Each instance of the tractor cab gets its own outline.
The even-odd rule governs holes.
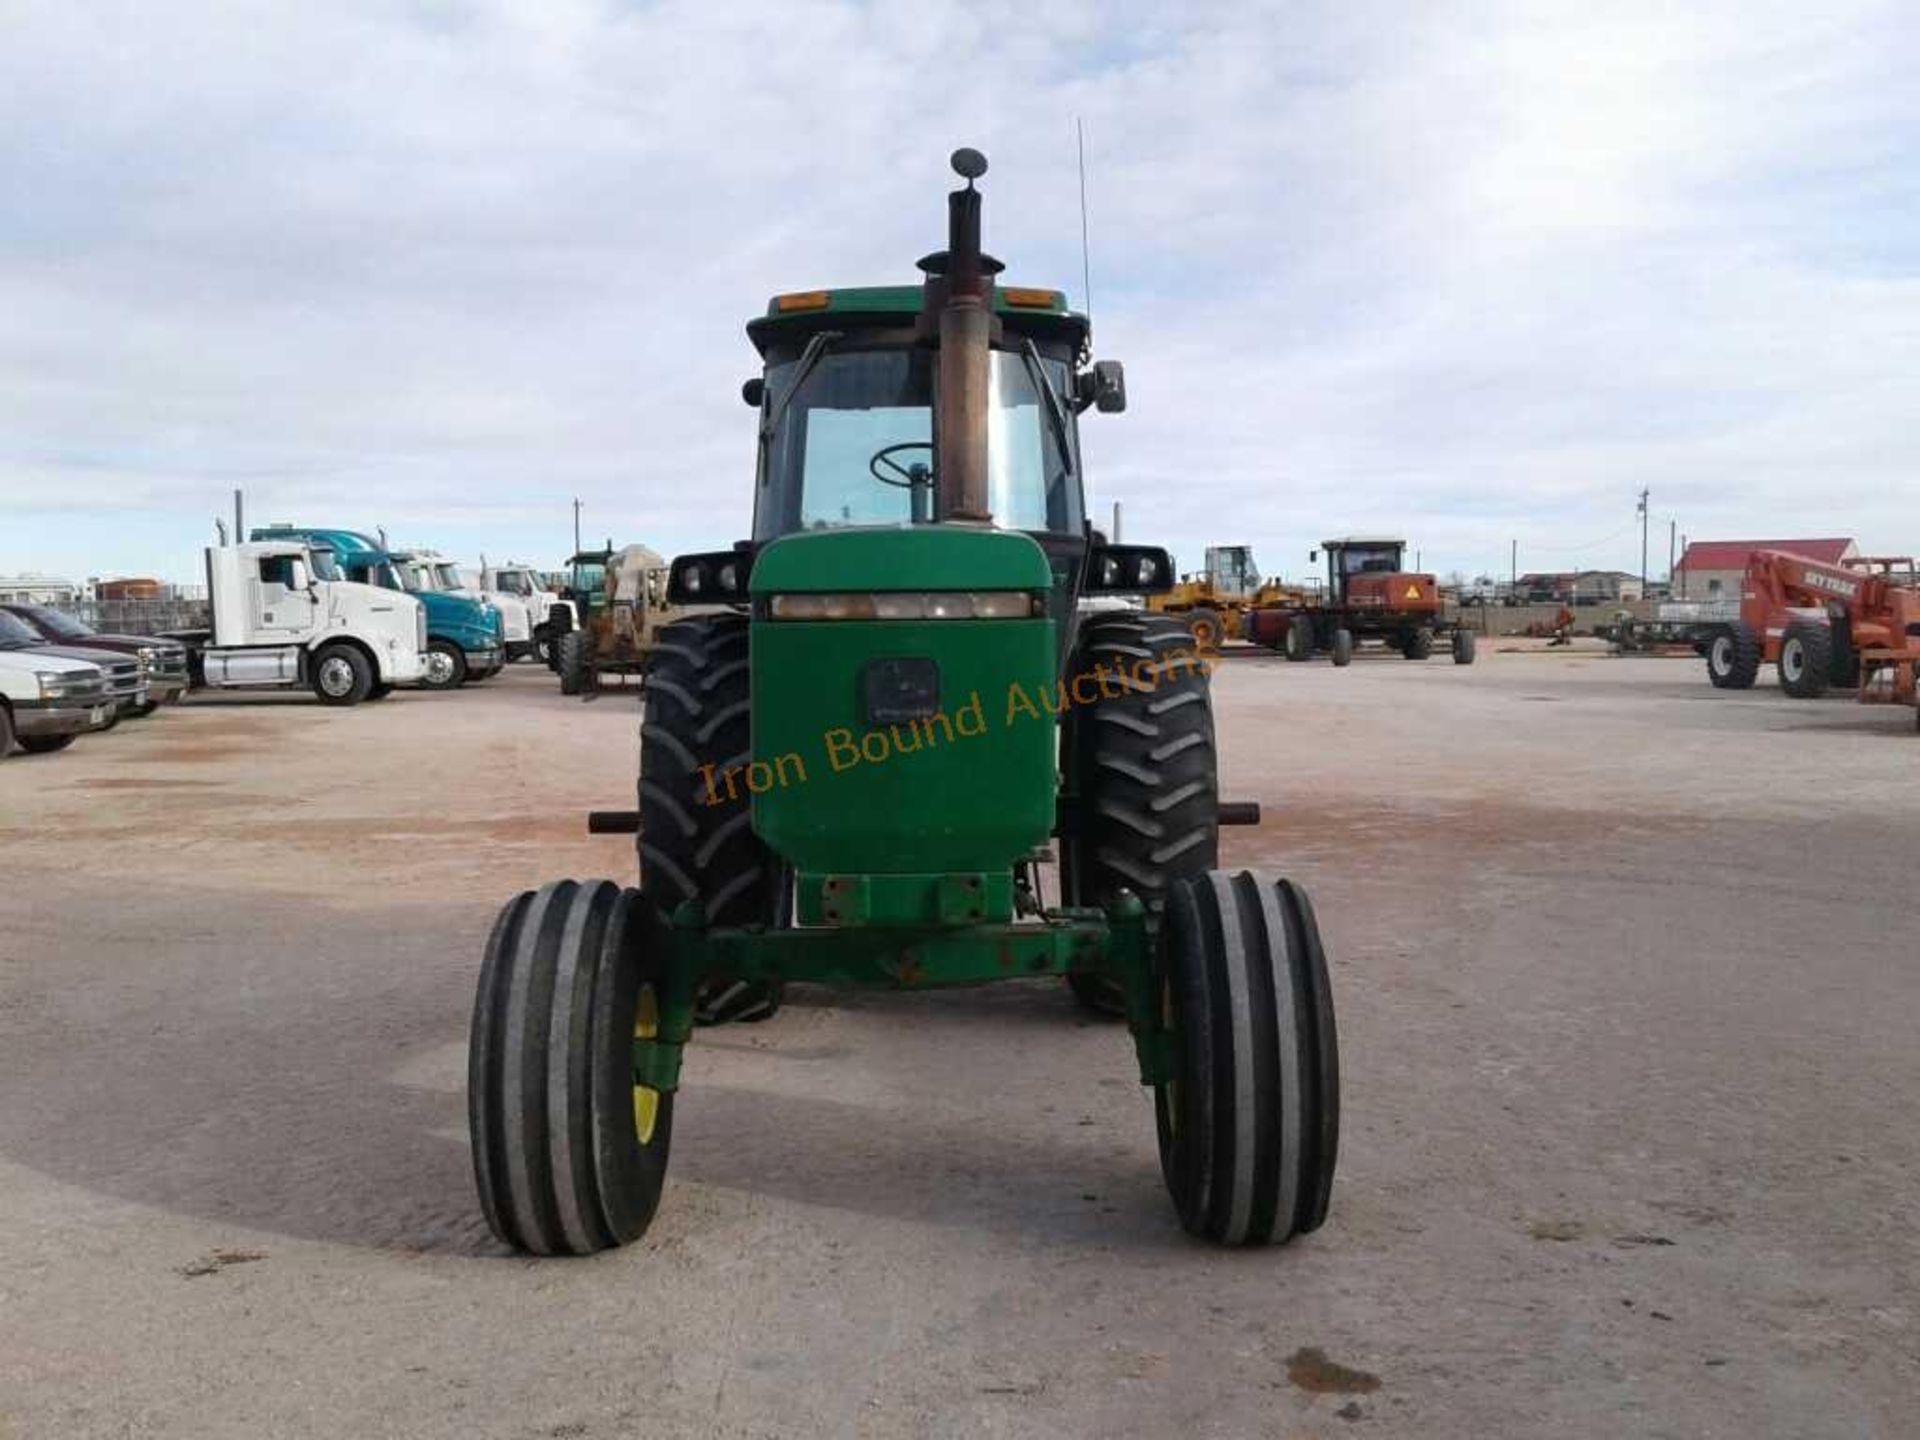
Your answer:
[[[778,296],[746,330],[764,360],[764,372],[742,388],[759,413],[752,549],[793,534],[882,526],[938,525],[958,522],[1028,535],[1045,555],[1051,579],[1049,610],[1065,641],[1086,570],[1090,536],[1084,502],[1078,416],[1089,407],[1113,414],[1125,408],[1124,374],[1117,361],[1084,366],[1090,326],[1057,289],[993,285],[981,314],[989,340],[977,389],[986,429],[977,494],[940,486],[941,348],[926,302],[945,282],[946,255],[925,259],[926,285],[816,290]],[[980,255],[983,275],[998,274],[1000,262]]]
[[[567,595],[580,609],[583,615],[606,608],[606,582],[608,568],[616,554],[609,539],[607,546],[599,550],[578,552],[569,558],[568,565],[568,578],[565,589]]]
[[[1404,567],[1405,542],[1397,538],[1346,537],[1322,542],[1327,558],[1328,605],[1350,611],[1372,612],[1407,617],[1407,623],[1432,627],[1441,609],[1437,583],[1433,575],[1408,572]],[[1404,640],[1413,633],[1408,631],[1399,637]]]
[[[1384,577],[1403,574],[1404,540],[1394,539],[1349,537],[1325,540],[1322,547],[1326,553],[1329,601],[1334,604],[1351,604],[1361,595],[1384,592]]]
[[[1261,588],[1262,579],[1249,546],[1213,546],[1206,549],[1206,568],[1201,577],[1221,596],[1250,597]]]

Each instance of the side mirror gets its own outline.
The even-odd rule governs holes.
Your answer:
[[[288,588],[292,590],[312,591],[313,583],[306,562],[297,558],[290,561]]]
[[[1117,361],[1096,361],[1090,370],[1079,377],[1076,389],[1077,409],[1084,410],[1089,404],[1102,413],[1122,413],[1126,408],[1126,394],[1123,364]]]
[[[1164,593],[1172,589],[1174,569],[1170,554],[1161,547],[1112,544],[1090,546],[1082,594],[1145,594]]]
[[[763,406],[765,395],[765,383],[763,377],[755,376],[742,383],[741,392],[743,402],[757,410]]]

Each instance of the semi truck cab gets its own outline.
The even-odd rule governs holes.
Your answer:
[[[213,622],[212,633],[177,637],[201,644],[192,664],[201,683],[216,688],[310,688],[324,704],[346,705],[384,697],[394,686],[418,683],[425,672],[426,625],[422,607],[409,596],[345,579],[330,551],[290,537],[207,548],[206,565]]]
[[[499,566],[488,566],[482,557],[481,586],[483,590],[517,598],[528,608],[531,622],[534,654],[544,662],[551,658],[551,650],[559,635],[579,627],[579,613],[572,601],[563,599],[544,574],[526,564],[515,562]]]
[[[303,544],[326,555],[348,581],[412,596],[424,609],[426,622],[426,670],[418,683],[429,689],[454,689],[471,678],[486,678],[504,665],[503,634],[498,610],[475,597],[442,591],[411,552],[390,552],[384,543],[360,532],[332,528],[277,525],[252,530],[254,541],[284,541]]]
[[[501,591],[486,582],[484,567],[478,582],[460,565],[431,548],[412,551],[419,564],[433,578],[436,590],[479,600],[493,607],[500,616],[503,663],[534,656],[536,649],[534,629],[538,613],[527,600],[516,594]]]

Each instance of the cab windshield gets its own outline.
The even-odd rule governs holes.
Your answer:
[[[333,550],[324,548],[312,548],[310,554],[314,579],[322,581],[338,581],[343,578]]]
[[[800,380],[800,389],[782,406],[804,359],[768,368],[767,387],[777,426],[767,446],[756,504],[755,535],[762,540],[797,530],[909,522],[914,498],[903,477],[917,466],[933,468],[932,403],[936,362],[933,351],[899,348],[825,353]],[[1078,533],[1081,527],[1076,444],[1067,396],[1071,377],[1066,362],[1040,357],[1036,366],[1054,399],[1052,407],[1034,383],[1033,362],[1018,352],[996,351],[991,355],[989,385],[988,488],[995,526],[1035,532]],[[873,473],[873,456],[891,446],[898,471],[878,465],[896,483],[885,483]]]
[[[432,567],[440,588],[449,591],[457,591],[464,588],[459,569],[454,563],[437,563]]]
[[[26,607],[28,627],[37,627],[42,633],[58,640],[73,641],[83,640],[98,633],[85,623],[61,612],[45,607]]]
[[[1350,547],[1340,552],[1339,574],[1350,575],[1365,573],[1396,573],[1400,567],[1400,553],[1397,547],[1381,546],[1377,547]]]
[[[0,649],[9,650],[35,647],[45,643],[41,636],[24,622],[8,612],[0,611]]]
[[[392,590],[398,590],[403,588],[393,565],[385,561],[372,561],[362,560],[348,564],[347,576],[352,581]]]
[[[526,572],[506,570],[494,572],[494,587],[504,593],[525,597],[533,595],[534,589]]]

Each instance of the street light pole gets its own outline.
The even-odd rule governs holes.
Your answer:
[[[572,503],[574,527],[574,553],[579,554],[581,545],[580,534],[580,517],[583,503],[576,497]]]
[[[1642,599],[1646,596],[1647,579],[1648,527],[1650,490],[1643,488],[1639,496],[1638,513],[1642,523],[1642,549],[1640,573]]]

